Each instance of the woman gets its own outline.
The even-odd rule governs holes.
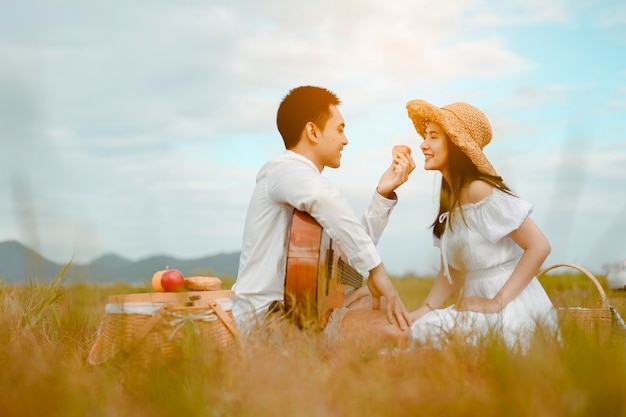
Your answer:
[[[543,233],[529,217],[533,205],[516,196],[505,184],[481,150],[491,141],[492,133],[489,121],[480,110],[466,103],[455,103],[439,108],[422,100],[414,100],[407,103],[408,114],[423,140],[420,147],[425,157],[424,169],[437,170],[442,173],[439,212],[433,224],[434,243],[441,249],[441,268],[434,284],[421,307],[411,313],[411,333],[414,344],[431,343],[439,345],[449,337],[458,335],[473,343],[490,334],[499,334],[510,348],[526,349],[535,330],[539,326],[551,332],[557,332],[557,319],[554,307],[535,275],[549,254],[551,247]],[[456,290],[461,290],[457,305],[441,308]]]

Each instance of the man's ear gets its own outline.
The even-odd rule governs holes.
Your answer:
[[[305,126],[304,132],[308,140],[312,142],[317,143],[319,139],[319,134],[317,126],[312,122],[308,122]]]

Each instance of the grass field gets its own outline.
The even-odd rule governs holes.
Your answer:
[[[477,347],[454,343],[442,349],[421,349],[385,354],[348,345],[332,351],[325,349],[317,333],[284,327],[279,340],[257,339],[225,352],[188,343],[178,359],[162,359],[157,355],[146,365],[129,360],[90,366],[86,360],[103,316],[107,296],[148,290],[119,284],[105,287],[78,284],[66,285],[61,274],[52,284],[0,285],[0,416],[407,416],[626,416],[626,340],[620,337],[604,338],[597,332],[585,333],[571,323],[562,327],[564,344],[558,345],[539,338],[525,355],[510,353],[498,341],[490,340]],[[543,277],[542,282],[556,305],[594,307],[599,297],[596,288],[583,275],[561,274]],[[432,280],[417,278],[403,278],[394,281],[409,309],[417,308],[429,289]],[[622,316],[626,316],[626,294],[622,291],[606,291],[612,304]]]

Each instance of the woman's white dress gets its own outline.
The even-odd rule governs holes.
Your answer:
[[[508,279],[516,266],[523,251],[508,235],[519,227],[533,209],[529,202],[494,188],[492,194],[477,203],[463,205],[464,222],[458,207],[441,238],[435,240],[435,246],[440,247],[444,263],[444,270],[449,278],[448,266],[462,272],[464,279],[461,296],[475,296],[493,298]],[[559,331],[556,312],[545,291],[537,279],[533,278],[526,288],[499,312],[494,314],[487,314],[468,311],[457,311],[454,306],[430,311],[411,325],[413,343],[439,346],[449,338],[461,336],[471,343],[476,343],[488,334],[499,334],[510,348],[526,349],[537,326],[555,334]],[[448,216],[444,212],[439,221]]]

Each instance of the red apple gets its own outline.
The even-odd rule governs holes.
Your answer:
[[[181,291],[185,288],[185,282],[183,274],[179,271],[174,269],[168,269],[163,272],[161,276],[161,285],[164,291],[170,292],[174,292]]]

